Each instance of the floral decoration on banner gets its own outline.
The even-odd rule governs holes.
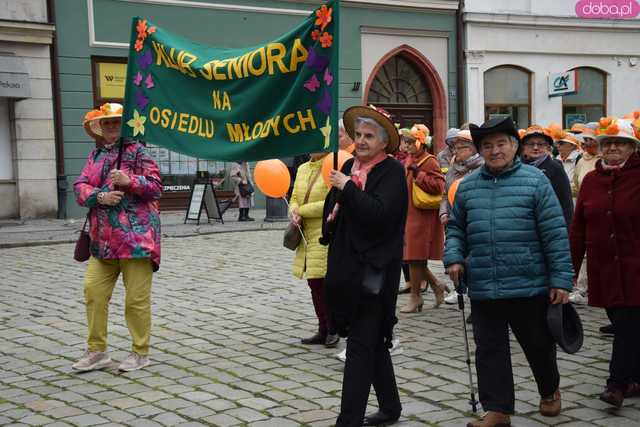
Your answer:
[[[322,5],[316,12],[316,18],[315,25],[321,27],[319,30],[324,31],[327,26],[332,22],[332,15],[333,9],[329,8],[325,5]]]
[[[138,111],[135,108],[134,111],[133,118],[126,123],[133,128],[133,135],[134,137],[139,134],[144,135],[145,129],[144,124],[146,121],[146,117],[140,116]]]
[[[599,121],[599,126],[596,130],[596,135],[614,135],[618,134],[620,130],[618,125],[616,119],[612,117],[602,117]]]
[[[328,33],[329,32],[325,32],[320,36],[319,40],[323,48],[327,48],[332,46],[333,42],[333,36]]]
[[[156,32],[156,26],[147,27],[147,20],[140,19],[136,26],[136,30],[138,34],[134,47],[137,52],[141,51],[143,48],[144,41],[148,35],[152,34]]]
[[[144,135],[145,129],[146,116],[140,114],[141,111],[143,114],[149,103],[149,98],[144,90],[150,90],[155,87],[155,83],[151,74],[144,73],[153,62],[153,55],[150,48],[145,49],[144,43],[147,37],[156,32],[156,26],[148,26],[147,20],[139,19],[136,26],[137,36],[134,46],[135,51],[137,52],[136,63],[139,69],[133,78],[133,84],[138,87],[135,91],[134,98],[137,109],[134,109],[134,116],[127,123],[133,130],[133,136]]]

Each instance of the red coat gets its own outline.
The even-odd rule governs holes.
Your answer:
[[[406,169],[406,180],[408,188],[408,210],[405,233],[404,261],[442,260],[444,246],[444,230],[439,218],[439,209],[422,210],[415,207],[412,198],[412,187],[414,180],[413,172],[407,167],[418,163],[429,154],[426,153],[417,158],[408,157],[405,161]],[[419,166],[415,179],[416,184],[424,191],[431,194],[443,194],[445,183],[444,177],[441,172],[439,163],[434,155],[430,155],[431,157]]]
[[[599,307],[630,306],[640,306],[640,156],[635,152],[620,170],[605,170],[599,160],[594,171],[586,175],[581,186],[570,232],[571,250],[575,272],[579,271],[585,252],[587,256],[588,284],[588,295],[589,305]]]

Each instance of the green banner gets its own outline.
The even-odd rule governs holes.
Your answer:
[[[127,73],[122,131],[122,137],[141,139],[153,144],[197,158],[215,160],[256,160],[286,157],[307,153],[336,150],[338,142],[338,56],[339,0],[331,0],[314,11],[301,25],[273,42],[251,48],[233,49],[204,46],[172,34],[148,20],[139,17],[133,18]]]

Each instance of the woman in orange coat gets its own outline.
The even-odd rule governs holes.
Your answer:
[[[426,150],[429,130],[425,125],[415,125],[412,129],[403,133],[404,150],[408,153],[405,163],[406,179],[409,195],[408,213],[405,230],[404,261],[409,263],[410,271],[411,293],[409,302],[401,309],[401,313],[413,313],[421,311],[424,302],[421,294],[420,285],[422,281],[428,281],[433,290],[436,297],[436,303],[434,307],[439,307],[444,299],[444,287],[428,269],[427,264],[428,260],[438,260],[442,259],[444,244],[444,230],[439,218],[437,206],[432,209],[423,209],[416,207],[413,198],[413,186],[417,185],[421,190],[432,195],[442,195],[445,187],[445,179],[441,172],[438,160]]]

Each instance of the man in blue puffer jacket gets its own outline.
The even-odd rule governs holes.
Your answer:
[[[509,343],[509,326],[522,347],[532,370],[541,396],[539,410],[546,417],[560,414],[561,405],[555,343],[547,327],[546,316],[548,304],[567,304],[573,276],[566,224],[560,204],[547,177],[537,168],[522,163],[517,156],[519,145],[518,134],[511,118],[491,119],[481,126],[471,125],[470,129],[474,141],[486,164],[467,177],[459,185],[448,225],[444,263],[454,284],[465,274],[471,304],[473,329],[476,346],[476,362],[480,402],[487,413],[482,420],[469,423],[469,427],[489,427],[510,424],[510,415],[514,413],[514,388]]]

